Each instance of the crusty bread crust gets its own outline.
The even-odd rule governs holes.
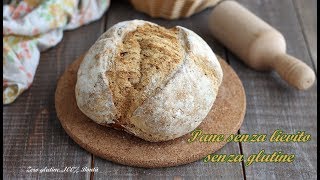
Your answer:
[[[80,66],[75,91],[78,108],[91,119],[100,124],[117,127],[148,141],[157,142],[176,138],[190,132],[197,127],[206,116],[214,102],[223,76],[219,62],[209,46],[195,33],[185,28],[178,26],[171,29],[166,29],[150,22],[138,20],[119,22],[102,35],[86,54]]]
[[[162,27],[145,23],[147,24],[138,27],[135,31],[128,32],[123,38],[123,42],[118,44],[118,49],[114,61],[110,70],[106,72],[107,78],[109,81],[109,86],[111,90],[114,103],[117,110],[117,116],[118,122],[124,125],[125,123],[130,124],[125,120],[129,120],[133,112],[148,98],[156,94],[160,87],[168,82],[170,78],[179,68],[183,61],[183,49],[178,38],[178,31],[176,28],[170,29],[166,29]]]

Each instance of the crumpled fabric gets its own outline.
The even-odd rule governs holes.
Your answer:
[[[3,6],[3,104],[10,104],[24,91],[29,88],[33,81],[36,69],[38,65],[40,57],[40,52],[56,45],[62,40],[64,30],[70,30],[89,23],[100,18],[108,8],[110,4],[110,0],[25,0],[21,1],[13,1],[11,4]]]

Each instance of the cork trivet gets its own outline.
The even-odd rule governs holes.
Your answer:
[[[59,80],[55,94],[55,104],[57,115],[63,127],[70,137],[83,148],[95,155],[114,162],[131,166],[146,167],[150,168],[176,166],[196,161],[217,150],[224,146],[227,142],[222,142],[200,143],[198,140],[189,144],[187,140],[191,137],[191,133],[179,138],[165,142],[155,143],[148,142],[127,133],[96,124],[83,114],[77,107],[75,97],[75,87],[78,67],[82,60],[81,57],[69,66]],[[217,97],[211,110],[205,119],[198,128],[202,129],[203,133],[212,134],[223,134],[227,135],[236,133],[240,127],[243,121],[246,107],[246,101],[244,89],[240,80],[236,74],[228,64],[223,60],[219,59],[224,74],[222,84],[219,89]]]

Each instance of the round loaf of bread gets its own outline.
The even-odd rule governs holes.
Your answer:
[[[156,142],[170,140],[184,135],[195,129],[207,115],[214,103],[223,75],[221,67],[214,53],[204,40],[192,31],[179,26],[169,29],[165,28],[153,23],[141,20],[119,22],[103,34],[87,52],[78,70],[75,92],[78,107],[84,114],[97,123],[126,131],[147,141]]]

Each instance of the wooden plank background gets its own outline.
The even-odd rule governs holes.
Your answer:
[[[302,33],[303,33],[306,44],[308,47],[308,51],[314,64],[314,67],[317,71],[317,1],[315,0],[307,0],[303,1],[299,0],[295,0],[293,1],[299,22],[301,26]]]
[[[256,153],[263,149],[268,153],[276,151],[281,151],[290,154],[296,154],[296,159],[294,163],[288,164],[279,164],[257,163],[245,168],[246,175],[247,179],[263,179],[267,178],[274,179],[316,179],[316,152],[317,132],[316,125],[317,121],[316,100],[317,94],[316,89],[316,85],[306,91],[297,91],[288,86],[278,78],[278,75],[274,73],[258,73],[241,64],[231,53],[228,53],[231,66],[234,68],[242,81],[247,95],[247,107],[246,118],[240,130],[241,134],[252,133],[261,133],[270,134],[277,129],[281,129],[288,133],[294,133],[300,130],[304,130],[311,134],[312,138],[312,142],[306,143],[242,143],[243,151],[245,156]],[[293,2],[291,0],[271,1],[261,1],[241,0],[240,2],[260,17],[284,34],[287,42],[287,51],[291,54],[300,59],[312,67],[312,61],[308,52],[308,47],[304,38],[301,26],[297,17]],[[306,11],[311,9],[303,9]]]
[[[317,131],[316,127],[317,121],[316,101],[317,95],[317,84],[307,91],[297,91],[289,87],[273,72],[259,73],[248,68],[211,36],[207,24],[207,18],[213,8],[204,11],[187,19],[168,21],[161,19],[153,19],[136,11],[125,1],[113,1],[106,15],[98,21],[72,31],[65,32],[63,41],[53,48],[41,54],[41,58],[33,84],[30,89],[21,95],[14,103],[3,107],[3,126],[4,134],[3,165],[4,179],[97,179],[115,178],[120,179],[144,179],[148,178],[175,179],[303,179],[316,179],[317,160],[316,151]],[[247,110],[244,122],[238,133],[265,133],[270,134],[277,129],[281,129],[288,133],[294,133],[303,129],[312,135],[312,140],[307,143],[229,143],[216,153],[222,154],[241,153],[247,156],[263,149],[268,153],[279,151],[296,154],[296,160],[291,164],[257,163],[247,167],[240,163],[221,163],[217,164],[197,162],[177,167],[153,169],[137,168],[116,164],[94,156],[84,150],[79,146],[65,133],[56,116],[54,105],[54,93],[57,80],[67,66],[75,59],[85,52],[105,30],[118,22],[132,19],[142,19],[151,21],[167,27],[179,25],[189,28],[198,34],[208,43],[215,53],[225,58],[238,74],[245,88],[247,99]],[[316,0],[256,0],[238,0],[246,7],[284,34],[288,44],[287,49],[289,53],[301,59],[316,70],[317,60],[317,45]],[[49,167],[62,168],[71,166],[90,167],[96,167],[100,170],[95,173],[26,173],[27,168],[40,168]]]

